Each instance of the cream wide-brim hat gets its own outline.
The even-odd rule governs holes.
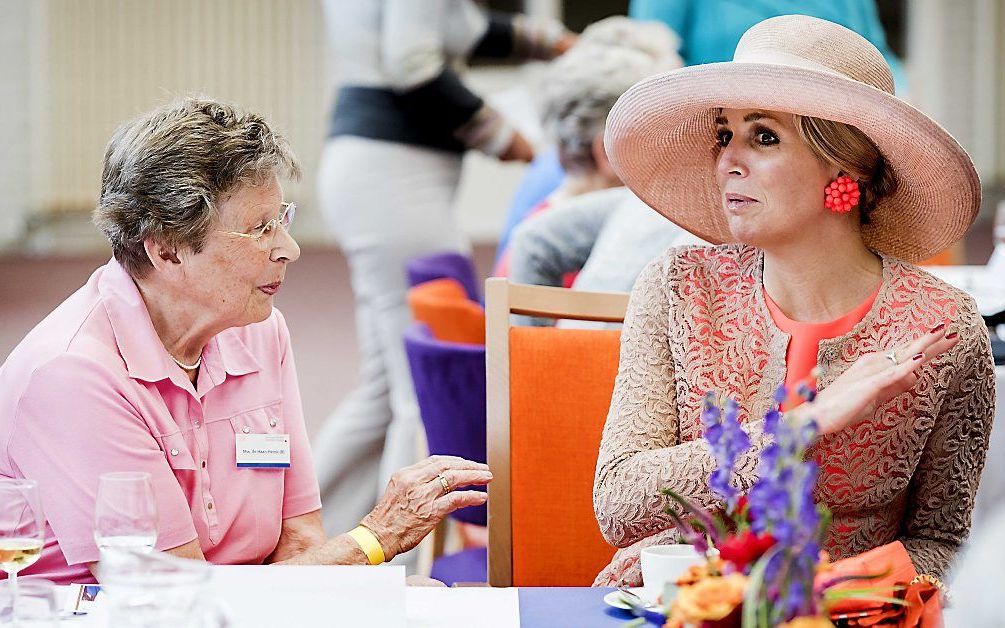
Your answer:
[[[981,201],[980,179],[968,154],[947,131],[926,115],[895,96],[892,74],[880,52],[860,35],[835,23],[807,16],[789,15],[765,20],[748,29],[739,42],[732,62],[706,64],[679,69],[645,79],[624,93],[609,114],[604,142],[613,168],[627,186],[652,208],[694,235],[715,244],[735,241],[729,229],[716,179],[715,118],[717,108],[786,112],[844,123],[860,129],[877,146],[897,179],[896,192],[878,201],[869,224],[862,226],[864,242],[872,249],[910,262],[922,261],[946,249],[963,236],[977,216]]]

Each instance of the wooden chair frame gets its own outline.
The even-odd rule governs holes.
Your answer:
[[[513,577],[512,548],[510,440],[510,358],[509,335],[511,314],[560,319],[623,323],[630,295],[623,293],[583,292],[560,288],[514,284],[503,278],[491,278],[486,281],[486,339],[488,463],[494,478],[488,488],[489,582],[490,586],[512,586]]]

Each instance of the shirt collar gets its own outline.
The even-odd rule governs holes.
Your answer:
[[[144,381],[153,382],[169,379],[182,387],[191,388],[190,384],[163,345],[154,328],[145,304],[134,281],[114,257],[106,265],[98,284],[98,289],[103,301],[117,345],[130,377]],[[208,341],[203,353],[203,364],[214,384],[220,384],[227,375],[238,376],[258,371],[262,368],[235,329],[227,329]]]

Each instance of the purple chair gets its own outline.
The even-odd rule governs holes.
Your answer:
[[[458,582],[487,582],[487,547],[475,547],[437,558],[432,565],[430,577],[443,582],[448,586],[452,586]]]
[[[421,417],[425,429],[430,454],[459,456],[482,463],[486,462],[486,391],[485,346],[441,341],[433,338],[428,328],[420,323],[413,323],[404,334],[404,341]],[[451,516],[460,521],[485,526],[487,521],[485,505],[457,510]]]
[[[470,300],[481,303],[479,284],[472,261],[469,257],[455,252],[443,252],[424,256],[413,259],[406,264],[406,270],[408,281],[410,287],[432,280],[446,277],[456,279],[464,288]]]

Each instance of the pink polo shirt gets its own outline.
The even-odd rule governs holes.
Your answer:
[[[195,388],[169,356],[155,332],[135,283],[114,259],[94,272],[87,283],[59,306],[24,338],[0,369],[0,476],[37,479],[47,522],[46,541],[41,559],[22,574],[42,575],[60,583],[95,581],[85,564],[100,557],[93,536],[93,518],[99,474],[115,471],[145,471],[152,475],[158,513],[157,549],[169,549],[197,539],[208,560],[219,564],[255,564],[263,562],[276,547],[283,520],[320,509],[320,499],[303,418],[295,366],[286,323],[278,309],[264,322],[224,331],[207,343]],[[288,468],[236,468],[235,433],[289,433],[292,465]]]

